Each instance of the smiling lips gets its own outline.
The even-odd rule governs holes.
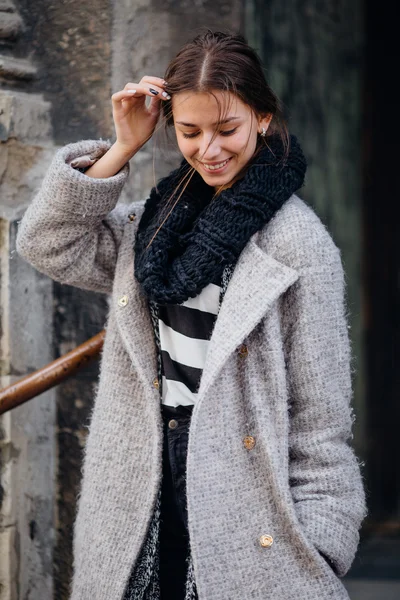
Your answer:
[[[208,171],[214,171],[223,169],[229,161],[231,159],[229,158],[224,161],[219,163],[218,163],[211,164],[201,163],[204,168]]]

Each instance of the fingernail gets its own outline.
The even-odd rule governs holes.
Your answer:
[[[152,88],[149,88],[149,90],[152,94],[157,95],[160,93]]]
[[[169,99],[170,97],[167,92],[163,91],[162,94],[162,96]]]
[[[166,81],[164,79],[163,84],[164,86],[168,85]]]
[[[136,90],[134,89],[130,89],[125,91],[130,94],[135,94],[136,92]]]

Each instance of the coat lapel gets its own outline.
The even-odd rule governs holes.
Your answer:
[[[297,280],[299,275],[296,271],[273,258],[260,248],[255,242],[256,234],[251,239],[244,249],[239,259],[225,294],[210,342],[205,366],[203,372],[199,392],[199,398],[205,395],[229,356],[244,340],[261,320],[277,298],[283,293]]]
[[[205,394],[230,355],[243,341],[261,320],[279,296],[287,290],[298,278],[298,272],[273,258],[258,246],[256,240],[258,233],[254,235],[244,249],[237,263],[223,300],[210,342],[199,391],[199,398]],[[132,362],[147,389],[154,391],[152,384],[157,372],[157,361],[153,330],[147,300],[140,291],[140,287],[134,276],[132,239],[121,251],[117,267],[114,300],[116,304],[117,320],[121,335]],[[125,306],[120,306],[119,301],[125,297],[127,302]]]
[[[124,344],[130,356],[133,368],[137,370],[139,376],[143,382],[145,390],[152,394],[155,399],[159,401],[153,383],[157,375],[157,357],[153,329],[147,300],[141,292],[139,284],[134,276],[134,256],[132,239],[120,253],[116,274],[116,283],[113,298],[115,305],[118,327]]]

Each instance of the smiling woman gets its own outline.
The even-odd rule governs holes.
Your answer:
[[[86,450],[83,479],[75,530],[72,600],[237,600],[275,597],[281,600],[349,600],[340,578],[348,571],[357,549],[359,527],[365,514],[365,500],[358,462],[349,443],[352,433],[350,351],[344,299],[344,277],[339,251],[315,213],[296,194],[305,181],[306,161],[297,138],[287,132],[277,98],[267,84],[259,58],[241,36],[209,31],[186,44],[168,67],[164,78],[147,75],[112,95],[116,142],[85,140],[59,150],[39,191],[20,224],[17,250],[38,269],[62,282],[112,295],[102,361],[101,374]],[[160,118],[175,131],[182,158],[180,166],[156,184],[142,208],[117,203],[129,171],[129,161],[152,135]]]
[[[189,164],[195,169],[199,171],[207,184],[217,189],[228,185],[243,171],[253,157],[257,146],[258,135],[262,130],[266,132],[273,115],[256,116],[251,108],[232,93],[228,92],[215,91],[211,94],[207,92],[181,92],[174,95],[172,101],[172,109],[177,140],[180,151]],[[228,113],[220,119],[222,113]]]
[[[286,153],[289,146],[288,134],[279,100],[266,81],[261,62],[254,50],[239,36],[226,36],[217,33],[210,36],[201,36],[185,45],[166,70],[167,89],[172,98],[164,103],[163,108],[166,124],[175,127],[179,148],[190,165],[200,171],[208,184],[217,188],[230,186],[242,175],[255,153],[265,145],[266,135],[279,134]],[[184,143],[187,139],[196,140],[196,144]],[[222,141],[226,137],[231,139]]]

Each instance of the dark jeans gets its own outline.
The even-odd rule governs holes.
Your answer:
[[[185,596],[185,587],[187,571],[187,560],[189,556],[189,538],[187,524],[186,484],[186,467],[188,436],[192,407],[179,407],[175,409],[162,405],[162,413],[164,426],[163,459],[163,476],[161,498],[160,542],[160,578],[161,600],[183,600]]]

